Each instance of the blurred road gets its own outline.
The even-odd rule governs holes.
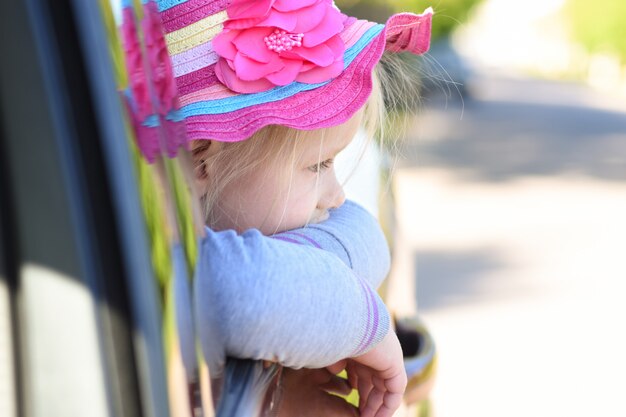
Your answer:
[[[390,291],[400,314],[417,308],[432,330],[440,353],[439,375],[433,396],[436,417],[575,417],[581,416],[625,417],[626,409],[626,263],[626,102],[576,85],[499,77],[476,78],[470,87],[471,95],[462,103],[455,92],[427,97],[399,163],[393,187],[398,205],[399,242],[396,247],[395,277],[410,277],[399,286],[396,280]]]

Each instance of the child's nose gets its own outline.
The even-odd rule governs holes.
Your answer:
[[[319,208],[325,209],[338,208],[345,202],[346,198],[345,193],[342,186],[338,181],[334,174],[328,185],[324,194],[320,199]]]
[[[344,203],[346,199],[345,192],[344,193],[343,187],[339,186],[337,192],[336,192],[332,203],[332,207],[330,208],[337,208],[344,204]]]

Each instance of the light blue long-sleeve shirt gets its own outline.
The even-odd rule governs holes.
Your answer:
[[[360,206],[349,201],[341,207],[331,211],[329,219],[322,223],[268,237],[253,228],[240,235],[233,231],[216,232],[209,229],[201,245],[194,283],[196,324],[204,355],[213,370],[220,369],[225,355],[243,358],[273,360],[290,367],[323,367],[345,358],[360,355],[375,346],[390,330],[389,313],[375,290],[388,273],[390,262],[389,250],[378,222]]]

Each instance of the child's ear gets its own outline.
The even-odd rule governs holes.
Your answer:
[[[205,192],[210,178],[208,168],[212,158],[219,150],[221,147],[221,143],[219,142],[207,140],[196,140],[191,142],[190,148],[192,157],[193,169],[195,177],[197,189],[201,194]]]

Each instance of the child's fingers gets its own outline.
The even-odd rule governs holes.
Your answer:
[[[388,392],[384,394],[383,402],[374,417],[392,417],[395,411],[400,407],[402,400],[402,394],[396,393],[392,393]]]
[[[338,376],[333,375],[329,381],[325,383],[320,385],[320,388],[330,393],[342,395],[348,395],[352,391],[352,387],[349,384],[347,380]]]
[[[391,417],[400,406],[403,398],[404,391],[406,384],[406,375],[402,373],[390,379],[383,380],[375,377],[373,378],[374,390],[380,390],[383,394],[383,401],[374,417]]]
[[[362,417],[391,417],[401,404],[406,383],[404,381],[401,374],[394,379],[385,380],[375,376],[371,377],[371,387],[365,401],[359,404]]]
[[[401,395],[403,394],[406,388],[407,382],[407,376],[403,369],[401,372],[391,377],[387,378],[383,380],[384,386],[385,391],[392,393],[398,393]]]
[[[375,386],[373,386],[369,393],[367,400],[363,409],[361,409],[361,417],[373,417],[379,413],[379,411],[384,404],[384,395],[385,393]]]
[[[346,368],[348,361],[346,360],[342,360],[326,367],[326,369],[334,375],[338,374]]]
[[[365,374],[363,375],[359,375],[357,380],[359,396],[359,410],[363,411],[366,407],[369,397],[371,391],[373,387],[370,376]]]
[[[356,370],[355,367],[356,366],[354,362],[350,361],[347,365],[346,368],[348,379],[348,381],[353,389],[358,389],[358,375]]]
[[[403,397],[399,394],[394,394],[386,392],[382,392],[375,388],[374,388],[370,394],[365,408],[361,412],[361,417],[392,417],[394,413],[399,407]]]

